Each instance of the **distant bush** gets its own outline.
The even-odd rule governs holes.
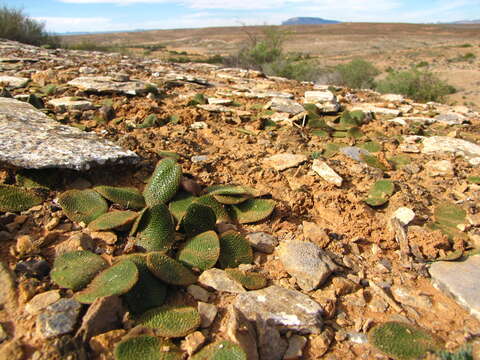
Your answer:
[[[451,94],[456,92],[455,88],[439,78],[431,72],[424,71],[420,71],[416,69],[412,69],[412,70],[400,72],[390,72],[385,79],[378,82],[376,89],[382,93],[393,93],[405,95],[417,101],[421,101],[425,102],[432,101],[443,101],[446,95]]]
[[[473,45],[469,43],[464,43],[466,44],[462,44],[457,47],[464,48],[468,48],[473,47]]]
[[[236,55],[230,56],[224,58],[224,65],[257,70],[261,71],[270,76],[278,76],[303,81],[311,81],[316,80],[317,75],[316,64],[310,60],[308,55],[288,52],[284,52],[283,45],[290,34],[291,33],[276,26],[265,26],[259,35],[245,30],[248,40]]]
[[[415,65],[417,68],[424,67],[428,67],[429,65],[430,64],[426,61],[422,61]]]
[[[373,64],[365,60],[361,59],[354,59],[348,63],[342,64],[336,66],[336,70],[339,74],[340,81],[339,85],[347,86],[351,88],[373,88],[375,84],[374,79],[380,72]]]
[[[458,56],[454,58],[449,59],[448,62],[456,62],[469,61],[474,61],[472,60],[476,59],[476,55],[473,53],[470,52],[463,55]]]
[[[0,8],[0,38],[16,41],[37,46],[56,47],[60,46],[60,41],[58,37],[52,35],[45,31],[45,25],[42,23],[30,18],[23,13],[22,10],[9,8],[5,6]]]

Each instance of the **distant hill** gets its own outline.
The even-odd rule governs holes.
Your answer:
[[[339,21],[334,20],[330,20],[314,17],[294,17],[296,18],[291,18],[283,22],[282,21],[282,25],[306,25],[325,24],[337,24],[341,22]]]
[[[459,21],[451,22],[451,24],[480,24],[480,19],[476,19],[478,20],[463,20]]]

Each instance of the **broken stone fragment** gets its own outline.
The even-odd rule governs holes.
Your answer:
[[[297,166],[308,160],[308,159],[305,155],[285,153],[283,154],[277,154],[270,157],[264,160],[266,165],[271,167],[278,171],[280,171]]]
[[[434,286],[438,288],[447,294],[455,298],[457,302],[466,308],[473,315],[480,320],[480,298],[479,294],[480,284],[480,255],[469,256],[465,261],[446,262],[448,261],[439,261],[432,264],[429,270]]]
[[[59,111],[72,110],[78,110],[82,111],[89,110],[94,108],[91,102],[87,100],[83,100],[77,99],[73,97],[64,97],[60,98],[51,100],[47,103],[53,106]]]
[[[288,273],[296,278],[298,284],[303,290],[308,291],[314,290],[324,282],[338,267],[331,259],[324,250],[315,244],[307,242],[291,240],[281,243],[277,250],[280,260]]]
[[[86,92],[107,93],[122,93],[128,95],[143,95],[147,93],[149,87],[156,87],[152,84],[138,80],[122,81],[118,81],[110,76],[99,76],[95,77],[79,77],[68,82],[68,85],[76,87]],[[124,80],[123,78],[118,80]]]
[[[238,310],[234,306],[230,305],[227,312],[228,316],[225,326],[225,333],[229,339],[229,340],[238,345],[244,350],[247,355],[247,359],[252,360],[258,360],[258,354],[255,328],[251,322]]]
[[[198,279],[198,282],[203,286],[212,288],[217,291],[233,293],[242,293],[246,291],[240,284],[229,277],[224,270],[213,268],[203,272]]]
[[[304,221],[302,222],[303,230],[303,234],[306,239],[318,245],[322,248],[325,248],[329,244],[331,240],[324,228],[315,223]]]
[[[228,105],[232,104],[233,100],[232,99],[218,98],[207,98],[208,104],[215,105]]]
[[[403,95],[395,94],[382,94],[380,98],[385,101],[390,102],[403,102],[405,99]]]
[[[415,214],[414,211],[409,208],[405,207],[400,207],[393,213],[392,218],[396,219],[404,226],[408,225],[415,218]]]
[[[343,180],[341,176],[336,173],[327,163],[321,160],[317,159],[316,158],[313,162],[312,169],[314,171],[321,177],[326,181],[338,187],[341,187],[342,185]]]
[[[233,305],[247,317],[251,321],[262,319],[273,325],[282,332],[292,330],[303,334],[316,333],[320,333],[323,324],[322,317],[322,310],[321,306],[306,295],[298,291],[286,289],[276,285],[259,290],[251,291],[237,295]]]
[[[0,289],[1,287],[0,296],[0,307],[4,307],[4,306],[9,308],[14,306],[16,299],[15,283],[14,276],[7,266],[0,262]]]
[[[216,306],[212,304],[202,302],[198,302],[198,311],[200,315],[201,319],[201,322],[200,327],[203,328],[208,328],[213,322],[214,321],[217,314],[218,310]]]
[[[30,80],[31,79],[26,78],[9,76],[0,76],[0,84],[5,84],[9,88],[20,88],[25,87]]]
[[[256,250],[264,253],[269,254],[273,253],[274,249],[278,244],[278,240],[276,237],[264,232],[253,232],[255,233],[250,233],[246,235],[246,239],[250,242],[251,246]]]
[[[452,162],[447,160],[441,160],[437,161],[433,160],[426,163],[425,166],[428,175],[432,177],[443,176],[453,176],[454,174],[454,168]]]
[[[36,326],[36,331],[38,336],[45,339],[62,335],[73,331],[75,325],[82,305],[72,298],[63,298],[49,306],[37,317]]]
[[[45,292],[36,295],[26,304],[25,309],[29,314],[34,315],[38,314],[49,306],[57,301],[61,298],[60,290],[53,290]]]
[[[87,170],[94,166],[104,165],[108,163],[116,164],[137,162],[139,158],[134,152],[125,150],[106,140],[99,138],[96,134],[84,132],[76,128],[60,124],[36,109],[32,105],[12,99],[0,97],[0,126],[2,130],[0,134],[0,163],[5,163],[16,167],[32,169],[51,168],[65,168],[77,170]]]
[[[437,122],[442,123],[448,125],[459,125],[464,123],[467,119],[464,115],[453,112],[449,112],[447,113],[443,113],[436,116],[435,119]]]
[[[292,115],[296,115],[304,111],[304,109],[302,105],[298,103],[293,100],[284,98],[273,98],[269,104],[268,103],[268,108],[275,111],[280,112],[287,113]]]
[[[321,91],[306,91],[304,95],[304,103],[308,104],[309,103],[315,104],[318,109],[323,112],[338,112],[340,109],[340,105],[337,100],[336,96],[331,91],[327,90]]]
[[[303,336],[297,335],[292,335],[288,340],[288,347],[283,357],[284,360],[288,360],[301,359],[303,354],[303,350],[307,342],[307,338]]]
[[[260,317],[258,317],[255,323],[258,342],[258,350],[261,360],[282,360],[285,353],[288,347],[287,341],[283,338],[281,336],[279,329],[270,322]]]
[[[435,153],[451,153],[465,157],[471,165],[480,164],[480,145],[461,139],[454,138],[443,136],[433,136],[424,138],[422,143],[423,145],[422,153],[426,154]]]

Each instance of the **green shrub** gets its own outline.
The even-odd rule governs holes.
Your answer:
[[[374,88],[374,78],[380,73],[378,69],[371,63],[365,60],[361,59],[354,59],[348,63],[342,64],[336,66],[336,70],[340,76],[340,81],[339,85],[347,86],[351,88]]]
[[[426,102],[433,101],[440,101],[444,100],[446,95],[456,92],[455,88],[439,78],[433,73],[426,71],[420,71],[416,69],[412,69],[412,70],[400,72],[392,72],[383,80],[378,82],[377,86],[377,90],[382,93],[395,93],[407,96],[417,101],[422,101]]]
[[[57,47],[61,44],[59,38],[50,34],[45,31],[45,24],[30,18],[24,14],[22,10],[7,7],[5,6],[0,7],[0,38],[16,41],[37,46]]]

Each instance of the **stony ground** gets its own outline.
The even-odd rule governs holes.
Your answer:
[[[116,342],[136,331],[128,314],[115,314],[117,321],[103,334],[91,329],[92,323],[86,320],[87,306],[71,301],[72,291],[58,288],[48,276],[56,255],[69,250],[90,249],[108,260],[131,250],[128,233],[94,232],[68,219],[58,204],[57,195],[68,189],[83,189],[98,185],[133,186],[141,190],[158,160],[175,152],[184,173],[203,187],[216,184],[236,184],[249,186],[278,203],[269,219],[250,225],[221,224],[218,232],[234,227],[247,236],[255,250],[253,269],[266,276],[269,286],[257,295],[215,272],[189,288],[170,288],[167,303],[184,303],[197,306],[204,316],[213,315],[214,321],[176,343],[190,353],[204,344],[224,337],[239,343],[239,323],[232,314],[238,310],[246,316],[275,320],[262,328],[257,322],[257,337],[243,343],[249,352],[256,340],[261,359],[388,359],[368,341],[367,332],[377,324],[391,320],[415,324],[440,338],[450,352],[480,337],[479,271],[480,213],[480,115],[463,106],[449,107],[438,103],[418,104],[403,97],[295,82],[237,69],[226,69],[206,64],[169,64],[150,59],[132,58],[114,54],[48,50],[0,41],[0,80],[3,84],[2,96],[10,95],[21,101],[44,101],[36,106],[53,120],[109,140],[141,157],[135,165],[95,164],[86,167],[49,165],[46,174],[54,176],[57,184],[45,194],[48,200],[22,213],[0,213],[0,281],[2,289],[0,296],[0,359],[110,359]],[[22,168],[5,146],[0,153],[0,183],[12,184]],[[366,203],[371,188],[378,180],[391,180],[395,189],[383,206],[372,206]],[[367,115],[360,127],[348,134],[337,126],[340,113],[360,109]],[[303,103],[315,103],[321,118],[330,125],[328,133],[312,127],[312,114],[304,110]],[[445,229],[438,211],[442,205],[461,213],[460,220]],[[113,304],[96,304],[101,308],[121,308],[121,300],[108,298]],[[71,326],[51,325],[59,312]],[[26,167],[45,167],[41,160]],[[268,298],[269,306],[260,304],[259,297]],[[17,146],[19,159],[26,156]],[[0,107],[0,119],[7,112]]]

